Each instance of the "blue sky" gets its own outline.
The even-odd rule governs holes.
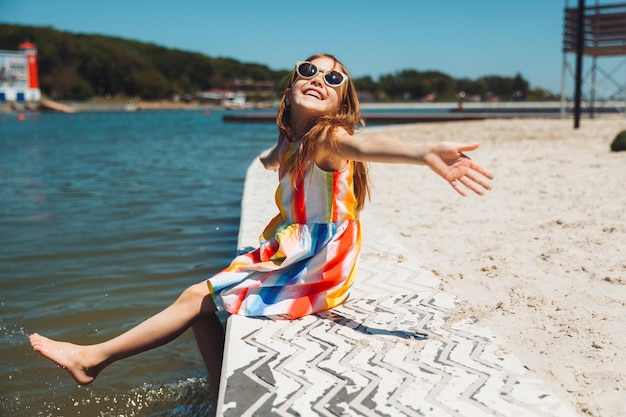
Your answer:
[[[528,80],[532,88],[539,87],[559,93],[561,88],[563,15],[566,0],[362,0],[288,1],[192,0],[170,1],[124,0],[89,1],[81,0],[0,0],[0,23],[51,26],[59,30],[81,33],[96,33],[155,43],[163,46],[202,53],[214,57],[229,57],[244,62],[265,64],[274,69],[290,68],[292,63],[316,52],[331,52],[345,63],[354,77],[369,75],[375,77],[404,69],[438,70],[457,78],[475,78],[485,75],[513,76],[518,73]],[[570,7],[576,7],[576,0],[569,0]]]

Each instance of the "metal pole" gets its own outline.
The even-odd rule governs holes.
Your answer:
[[[591,78],[590,99],[589,112],[589,116],[592,120],[594,118],[596,91],[597,86],[596,83],[597,61],[597,56],[593,55],[592,59]],[[592,34],[593,46],[598,48],[597,28],[598,24],[596,19],[594,19],[594,24],[592,30],[593,36]],[[599,17],[599,0],[595,0],[595,6],[594,15]]]
[[[567,61],[566,52],[563,52],[562,74],[561,75],[561,94],[560,115],[561,119],[565,118],[566,110],[566,77]]]
[[[594,115],[596,91],[596,79],[597,61],[597,57],[593,55],[592,62],[591,85],[590,94],[589,117],[593,119]]]
[[[561,82],[561,95],[560,112],[560,116],[562,120],[565,116],[566,106],[566,71],[568,62],[567,61],[567,53],[563,47]],[[568,0],[565,0],[565,6],[564,13],[566,16],[566,11],[568,8]],[[565,22],[564,27],[565,29]]]
[[[578,0],[577,25],[577,41],[576,48],[577,48],[576,63],[575,98],[574,119],[574,128],[577,129],[580,125],[580,112],[581,92],[582,70],[582,60],[584,48],[583,42],[584,40],[584,20],[585,0]]]

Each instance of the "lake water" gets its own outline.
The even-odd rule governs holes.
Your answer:
[[[274,143],[278,132],[274,124],[223,124],[221,111],[153,111],[128,113],[28,114],[22,122],[14,114],[0,115],[0,350],[0,408],[5,416],[152,416],[205,415],[211,407],[205,369],[190,331],[166,346],[112,365],[89,387],[78,387],[67,373],[31,350],[26,334],[34,332],[79,343],[94,343],[114,336],[170,304],[183,289],[224,267],[236,253],[241,197],[246,169],[257,154]]]

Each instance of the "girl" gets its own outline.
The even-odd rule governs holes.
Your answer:
[[[386,136],[360,137],[354,131],[362,122],[356,91],[345,67],[333,55],[319,54],[297,63],[280,104],[277,119],[280,135],[276,145],[259,156],[266,169],[278,170],[279,183],[276,200],[280,213],[272,220],[261,235],[259,248],[235,258],[229,267],[212,277],[186,289],[171,306],[122,334],[102,343],[84,346],[52,340],[36,334],[29,336],[32,348],[67,370],[78,384],[90,384],[104,368],[116,361],[165,344],[192,327],[209,374],[211,386],[216,388],[219,383],[223,345],[223,331],[215,314],[218,310],[249,316],[276,316],[291,319],[333,308],[345,301],[356,274],[356,264],[361,245],[359,214],[369,193],[367,162],[424,164],[442,177],[462,196],[469,190],[481,195],[490,188],[491,172],[462,154],[476,149],[478,144],[443,143],[431,144],[408,143]]]

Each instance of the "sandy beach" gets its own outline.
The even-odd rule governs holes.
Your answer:
[[[626,152],[611,152],[609,146],[617,134],[626,128],[624,116],[603,116],[596,119],[582,118],[580,129],[574,129],[572,119],[518,119],[407,125],[370,129],[371,134],[381,129],[409,141],[452,140],[466,142],[480,141],[482,146],[471,156],[491,169],[495,176],[493,191],[482,197],[460,197],[439,178],[421,167],[372,164],[373,196],[363,215],[397,237],[423,264],[441,278],[442,290],[457,296],[461,302],[460,318],[470,315],[478,317],[500,337],[502,342],[530,368],[552,383],[584,416],[613,417],[626,415],[626,218]]]

